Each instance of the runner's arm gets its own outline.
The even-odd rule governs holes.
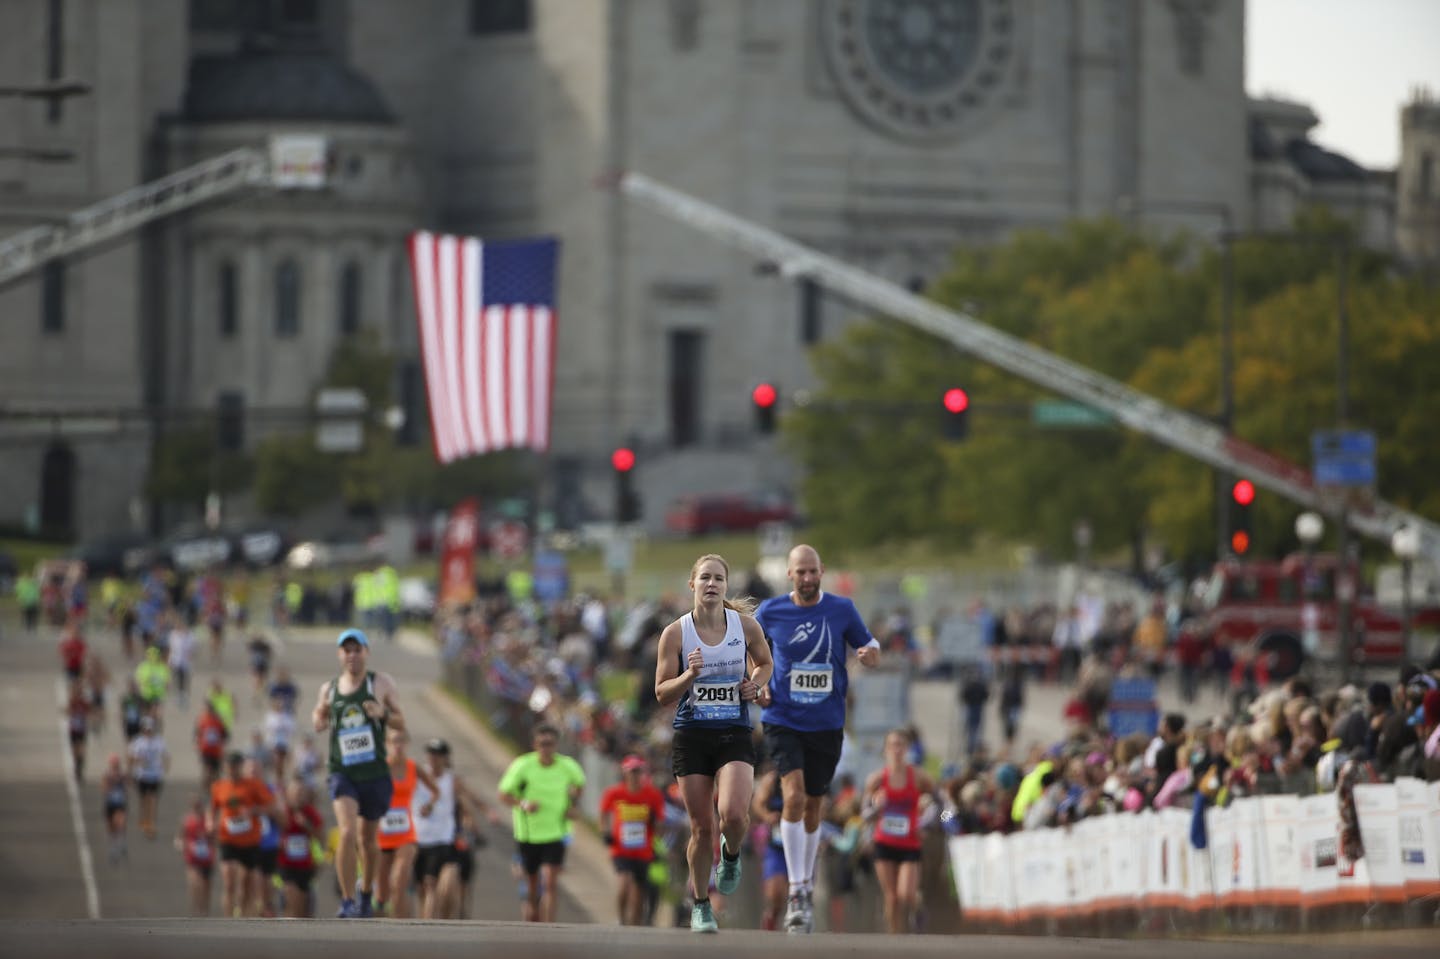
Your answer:
[[[420,783],[424,784],[429,791],[432,797],[438,797],[440,791],[437,783],[432,775],[418,763],[415,765],[416,776]],[[434,799],[432,798],[431,805],[433,805]]]
[[[329,725],[329,712],[328,705],[330,697],[332,680],[322,684],[312,716],[313,725],[316,732],[325,732]]]
[[[682,632],[678,621],[666,627],[661,635],[657,651],[655,690],[656,699],[660,705],[669,705],[678,701],[690,687],[698,675],[698,671],[688,666],[682,671],[680,667],[680,654],[682,646]]]
[[[516,762],[513,762],[502,776],[497,788],[497,795],[499,800],[504,806],[514,808],[518,807],[523,813],[532,813],[538,808],[538,804],[531,800],[524,799],[515,791],[524,792],[524,782],[520,780]]]
[[[398,697],[398,685],[389,673],[376,673],[376,698],[385,706],[386,712],[384,718],[387,727],[403,732],[407,732],[406,719],[399,706]]]
[[[749,681],[754,687],[749,696],[743,695],[744,690],[742,686],[742,700],[751,701],[759,699],[762,690],[767,689],[773,670],[773,660],[769,644],[762,628],[752,616],[742,616],[742,625],[746,641],[747,654],[753,666],[749,676]]]
[[[861,811],[862,817],[868,820],[873,818],[879,812],[879,793],[884,769],[873,772],[867,779],[862,794],[862,804]]]

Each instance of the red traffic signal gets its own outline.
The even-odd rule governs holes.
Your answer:
[[[943,402],[946,410],[953,414],[959,414],[968,409],[969,401],[967,392],[960,388],[951,388],[944,393]]]
[[[1252,482],[1248,480],[1242,479],[1235,483],[1232,489],[1232,496],[1235,502],[1242,506],[1248,506],[1254,501],[1255,495],[1255,488]]]
[[[623,446],[614,450],[611,457],[611,462],[615,471],[622,473],[628,472],[635,466],[636,460],[635,453],[630,449]]]
[[[752,399],[755,405],[763,410],[774,406],[778,397],[777,391],[773,384],[767,383],[761,383],[752,390]]]
[[[1245,530],[1237,530],[1231,534],[1231,547],[1236,556],[1243,556],[1248,552],[1250,545],[1250,535]]]

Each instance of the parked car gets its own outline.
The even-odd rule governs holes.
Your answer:
[[[673,502],[666,515],[666,526],[669,531],[687,535],[695,535],[717,532],[754,530],[768,522],[794,523],[797,519],[794,507],[779,495],[714,494],[681,497]]]

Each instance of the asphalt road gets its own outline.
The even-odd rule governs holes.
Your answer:
[[[837,956],[963,956],[970,959],[1052,959],[1057,955],[1103,959],[1138,959],[1163,953],[1169,959],[1293,959],[1297,947],[1292,943],[1151,941],[970,936],[963,937],[826,934],[798,937],[755,931],[724,931],[714,936],[698,936],[683,930],[564,924],[540,927],[512,922],[429,923],[405,921],[366,922],[243,920],[138,920],[118,922],[0,922],[0,939],[7,955],[47,959],[80,955],[97,959],[140,957],[144,959],[250,959],[262,955],[394,959],[422,945],[426,958],[473,957],[479,949],[488,955],[534,959],[646,959],[684,955],[769,956],[795,954]],[[1304,946],[1308,959],[1430,957],[1435,953],[1418,935],[1410,946],[1382,940],[1348,945]]]
[[[147,842],[132,825],[128,862],[108,862],[96,777],[106,754],[121,748],[112,691],[107,727],[92,743],[86,779],[72,790],[67,781],[68,750],[59,713],[60,673],[53,632],[24,636],[13,622],[0,622],[0,837],[0,955],[47,956],[246,957],[269,953],[393,958],[421,942],[427,956],[473,955],[477,946],[520,957],[672,956],[681,950],[759,956],[821,949],[831,955],[954,955],[958,950],[971,957],[1050,957],[1054,955],[1151,956],[1162,950],[1172,958],[1257,956],[1293,959],[1296,941],[1133,941],[973,936],[894,937],[852,934],[794,937],[730,928],[713,937],[697,937],[685,930],[620,928],[613,923],[613,877],[602,845],[588,832],[578,830],[562,883],[561,924],[543,927],[519,924],[507,829],[496,829],[478,859],[470,901],[472,922],[330,922],[337,900],[327,872],[317,884],[319,921],[180,919],[187,911],[182,861],[169,842],[186,800],[198,790],[198,764],[189,735],[195,712],[166,704],[167,739],[175,761],[160,806],[161,837]],[[428,642],[413,636],[391,645],[378,644],[371,663],[396,675],[416,740],[439,734],[451,739],[458,771],[483,795],[492,795],[507,756],[501,745],[433,684],[439,668]],[[290,633],[276,659],[288,665],[304,691],[300,707],[306,711],[320,683],[335,674],[334,629]],[[1318,959],[1334,956],[1433,956],[1425,931],[1409,930],[1399,940],[1359,934],[1344,941],[1316,937],[1302,947]],[[239,642],[232,639],[218,667],[202,652],[195,681],[202,688],[216,675],[237,694],[238,730],[243,738],[260,719],[260,707],[250,700],[248,670]],[[912,705],[934,750],[947,753],[954,689],[946,683],[916,684]],[[1034,686],[1021,741],[1051,738],[1063,692]],[[123,672],[118,639],[97,628],[91,638],[118,678]],[[1204,702],[1191,712],[1198,718],[1213,704]]]

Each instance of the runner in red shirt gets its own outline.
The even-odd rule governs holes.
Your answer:
[[[77,782],[83,780],[91,702],[85,693],[82,682],[78,678],[70,681],[67,701],[61,712],[65,715],[73,767],[73,775]]]
[[[77,627],[72,626],[58,646],[58,653],[66,679],[72,682],[81,680],[88,653],[88,645]]]
[[[664,818],[665,805],[663,796],[650,780],[646,762],[641,756],[631,754],[622,761],[622,781],[608,788],[602,796],[599,808],[603,833],[610,848],[615,869],[621,880],[617,897],[617,910],[622,925],[643,925],[649,868],[654,856],[654,826]]]
[[[175,849],[182,854],[185,863],[191,915],[199,918],[210,914],[211,882],[215,859],[215,847],[213,835],[207,827],[205,819],[206,801],[201,793],[192,798],[189,810],[182,820],[174,840]]]
[[[913,912],[917,906],[921,859],[921,839],[919,827],[919,814],[924,804],[932,800],[937,786],[928,774],[906,761],[913,740],[908,730],[896,729],[887,734],[884,745],[885,767],[871,774],[866,783],[867,819],[874,821],[874,870],[882,888],[887,929],[890,933],[911,933]]]
[[[284,815],[280,821],[280,844],[278,856],[278,870],[284,885],[284,908],[286,916],[292,918],[308,918],[314,913],[311,907],[311,885],[315,869],[312,843],[323,840],[323,821],[313,805],[310,787],[298,780],[291,780],[286,788]]]

